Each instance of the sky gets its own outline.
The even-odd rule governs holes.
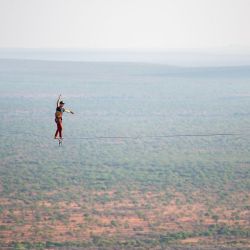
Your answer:
[[[0,0],[0,48],[66,48],[101,49],[105,48],[112,49],[163,49],[180,48],[184,49],[203,48],[250,48],[250,33],[249,29],[250,19],[250,0]]]

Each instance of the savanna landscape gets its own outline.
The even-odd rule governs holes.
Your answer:
[[[47,61],[32,60],[0,59],[0,70],[0,243],[1,249],[250,249],[250,243],[250,140],[249,126],[250,122],[250,66],[228,67],[181,67],[147,63]],[[75,114],[63,114],[64,138],[62,146],[53,138],[56,127],[54,118],[57,96],[62,93],[65,106],[73,110]]]

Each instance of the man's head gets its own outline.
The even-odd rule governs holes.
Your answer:
[[[62,107],[63,107],[65,103],[62,101],[61,100],[59,104],[61,108]]]

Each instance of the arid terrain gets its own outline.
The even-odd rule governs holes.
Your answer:
[[[201,68],[185,68],[135,63],[89,63],[16,60],[0,60],[0,195],[0,249],[135,249],[217,250],[250,249],[250,153],[250,113],[249,67]],[[55,130],[54,115],[58,90],[64,94],[67,107],[75,111],[75,115],[63,114],[64,139],[62,147],[58,147],[58,141],[53,139]]]

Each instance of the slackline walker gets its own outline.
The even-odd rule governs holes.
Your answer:
[[[55,120],[56,126],[57,124],[57,129],[55,134],[54,139],[57,139],[59,143],[59,146],[63,145],[62,144],[63,139],[62,134],[63,129],[62,120],[63,113],[65,112],[69,113],[74,114],[74,112],[70,110],[64,108],[64,104],[65,104],[61,99],[61,94],[60,94],[57,101],[56,105]],[[59,138],[58,136],[59,134]]]

